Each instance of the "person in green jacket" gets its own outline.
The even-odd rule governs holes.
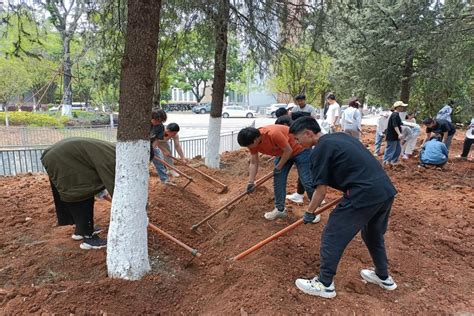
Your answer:
[[[50,179],[56,211],[59,226],[76,224],[74,233],[71,237],[75,240],[83,240],[80,246],[81,249],[100,249],[106,247],[106,240],[101,238],[97,235],[100,231],[94,229],[93,212],[95,195],[101,193],[106,189],[110,195],[113,195],[115,175],[115,164],[116,160],[115,145],[111,143],[97,139],[73,137],[61,140],[45,150],[42,155],[41,160]]]

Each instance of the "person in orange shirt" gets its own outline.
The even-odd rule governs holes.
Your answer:
[[[275,208],[271,211],[265,213],[264,217],[268,220],[274,220],[278,218],[283,218],[287,216],[285,205],[287,178],[290,170],[293,164],[297,165],[298,174],[310,200],[314,191],[310,169],[310,149],[306,149],[297,143],[293,135],[289,133],[289,127],[282,125],[270,125],[259,128],[248,127],[241,130],[238,135],[238,142],[240,146],[249,148],[251,158],[249,168],[249,181],[246,189],[248,194],[255,190],[255,179],[258,171],[259,163],[259,153],[275,156],[274,183]],[[320,219],[318,215],[312,223],[318,223]]]

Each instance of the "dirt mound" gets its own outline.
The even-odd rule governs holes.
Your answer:
[[[400,287],[395,292],[389,292],[362,282],[358,272],[372,263],[359,236],[346,249],[335,280],[338,296],[333,300],[325,300],[301,294],[294,286],[295,277],[313,277],[319,267],[319,241],[327,213],[320,224],[300,227],[239,262],[232,262],[228,259],[298,219],[305,207],[289,203],[289,215],[287,219],[270,222],[263,219],[263,213],[273,208],[272,180],[193,232],[190,227],[243,191],[247,181],[248,154],[244,151],[223,154],[221,170],[211,171],[202,166],[197,167],[229,185],[229,191],[223,194],[211,183],[187,168],[179,168],[193,177],[194,181],[184,190],[180,189],[188,182],[183,176],[176,179],[177,187],[163,186],[155,175],[150,180],[149,220],[154,224],[202,252],[204,256],[194,259],[188,252],[153,232],[148,233],[152,272],[139,281],[130,282],[106,278],[105,251],[82,251],[70,237],[72,227],[56,227],[54,209],[48,181],[45,175],[31,174],[14,177],[0,178],[0,203],[2,207],[0,245],[0,310],[2,314],[47,313],[102,314],[185,313],[228,314],[272,313],[284,314],[323,313],[394,314],[474,312],[474,301],[472,296],[473,264],[473,225],[474,197],[472,193],[473,163],[468,161],[450,162],[444,171],[419,169],[415,159],[406,162],[400,169],[387,171],[399,190],[393,209],[386,241],[390,260],[390,271]],[[107,227],[110,205],[102,201],[96,203],[95,221],[98,226]],[[273,162],[264,157],[261,164],[260,177],[273,170]],[[287,191],[292,192],[296,189],[296,172],[291,172]],[[459,134],[454,141],[452,153],[457,155],[462,145],[462,138]],[[373,128],[366,131],[364,143],[373,148]],[[340,194],[331,190],[328,200],[336,199]],[[200,161],[194,160],[193,165],[199,165]]]

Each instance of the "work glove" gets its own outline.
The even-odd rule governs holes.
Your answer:
[[[274,168],[273,173],[275,175],[277,175],[281,173],[281,169]]]
[[[313,223],[313,221],[316,219],[316,215],[314,213],[306,212],[305,211],[303,218],[303,222],[304,224],[308,224]]]
[[[247,193],[249,194],[253,192],[254,192],[256,186],[255,183],[248,183],[246,190]]]

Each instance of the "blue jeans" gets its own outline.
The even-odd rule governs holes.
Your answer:
[[[382,143],[383,141],[384,135],[380,135],[380,134],[376,132],[375,143],[375,154],[379,155],[381,150]]]
[[[395,163],[397,162],[401,153],[401,147],[400,142],[401,141],[398,140],[394,141],[387,141],[387,144],[384,155],[384,162]]]
[[[159,177],[162,182],[164,182],[168,181],[167,168],[159,161],[155,159],[153,159],[153,163],[157,171]],[[159,159],[164,160],[164,156],[162,152],[159,148],[154,148],[154,151],[155,157],[161,158]]]
[[[310,157],[311,149],[306,149],[297,155],[289,159],[282,168],[280,173],[274,175],[274,186],[275,206],[279,211],[283,211],[285,208],[286,191],[287,181],[288,175],[294,163],[296,165],[298,172],[299,178],[305,189],[309,200],[311,198],[314,192],[312,176],[310,168],[311,164],[310,161]],[[281,157],[277,157],[275,160],[275,166],[280,162]]]

